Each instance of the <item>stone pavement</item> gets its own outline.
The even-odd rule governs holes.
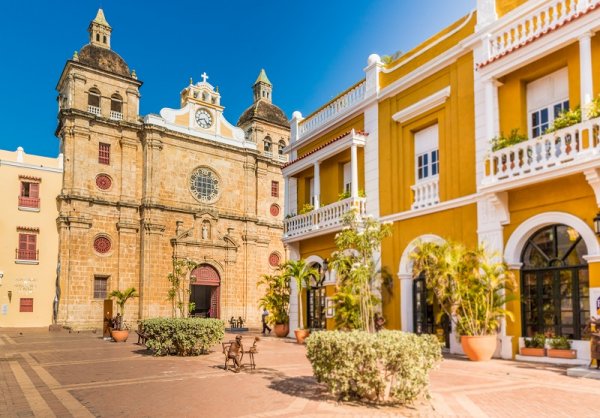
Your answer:
[[[473,363],[460,358],[446,358],[439,369],[432,373],[432,401],[423,401],[412,407],[377,407],[352,403],[338,403],[314,381],[303,347],[289,340],[266,337],[259,341],[256,370],[237,373],[223,371],[223,356],[219,350],[205,356],[181,358],[175,357],[153,357],[141,346],[136,345],[137,337],[120,344],[104,341],[95,333],[70,334],[66,331],[55,333],[37,329],[0,329],[0,417],[119,417],[225,417],[364,416],[535,417],[599,417],[600,381],[567,377],[564,369],[553,366],[496,360],[484,363]],[[246,345],[251,344],[252,333],[247,333],[244,339]]]

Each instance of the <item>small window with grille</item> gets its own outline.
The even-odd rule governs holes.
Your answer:
[[[277,181],[272,181],[271,184],[271,193],[272,197],[279,197],[279,182]]]
[[[108,277],[104,276],[94,276],[94,299],[106,299],[107,297],[108,291],[107,293],[108,285]]]
[[[103,143],[99,143],[99,149],[98,160],[100,164],[104,164],[109,165],[110,163],[110,144]]]
[[[19,311],[22,312],[33,312],[33,298],[20,298],[20,307]]]

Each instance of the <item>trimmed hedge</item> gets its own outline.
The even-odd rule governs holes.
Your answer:
[[[325,384],[331,393],[346,400],[351,398],[376,402],[390,402],[411,403],[421,395],[428,396],[429,373],[442,359],[440,343],[435,336],[383,330],[377,333],[369,333],[362,331],[343,332],[339,331],[325,331],[312,333],[306,340],[307,356],[312,365],[314,375],[318,382]]]
[[[154,355],[161,356],[172,354],[183,356],[197,355],[207,353],[210,347],[222,340],[224,336],[225,322],[218,319],[194,318],[154,318],[141,321],[143,331],[147,337],[145,346],[154,351]]]

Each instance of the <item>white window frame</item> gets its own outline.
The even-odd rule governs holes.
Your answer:
[[[559,115],[563,111],[569,109],[569,99],[568,68],[566,67],[526,84],[527,100],[527,134],[529,138],[535,138],[544,135],[547,128],[551,126],[553,122]],[[547,111],[547,121],[542,123],[542,112]],[[534,125],[533,120],[535,114],[538,114],[538,124]]]
[[[421,130],[414,133],[415,151],[415,158],[414,162],[415,172],[415,183],[425,182],[439,177],[440,168],[439,165],[439,125],[436,124]]]
[[[345,193],[349,193],[351,192],[352,184],[352,171],[351,162],[346,162],[348,163],[343,164],[343,192]]]

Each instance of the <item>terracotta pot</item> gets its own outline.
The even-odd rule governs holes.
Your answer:
[[[461,336],[461,343],[463,350],[471,361],[487,361],[491,359],[496,349],[497,343],[496,335],[474,336]]]
[[[283,324],[275,324],[274,329],[275,335],[280,338],[285,337],[289,334],[289,324],[285,323]]]
[[[520,354],[524,356],[528,356],[543,357],[546,355],[545,348],[535,348],[521,347],[520,350]]]
[[[111,336],[115,342],[126,342],[127,339],[129,335],[129,330],[111,330]]]
[[[577,350],[573,349],[548,349],[547,352],[548,352],[548,356],[554,358],[573,359],[577,358]]]
[[[293,332],[295,332],[296,339],[298,344],[303,344],[305,339],[309,336],[310,332],[310,330],[306,329],[297,329]]]

